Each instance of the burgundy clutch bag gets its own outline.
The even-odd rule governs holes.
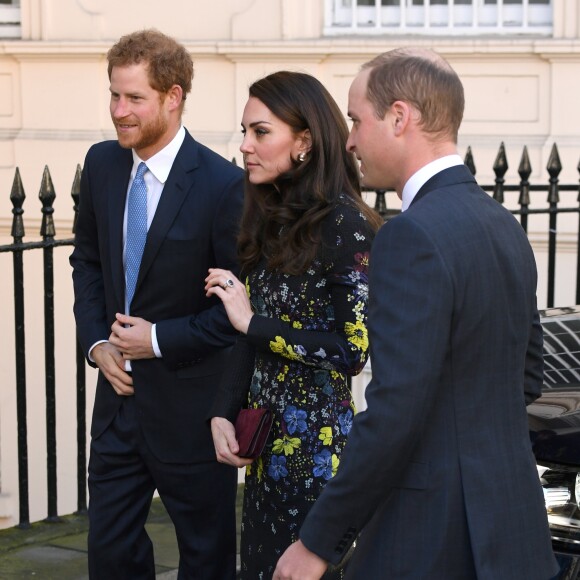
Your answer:
[[[236,436],[240,449],[237,456],[254,459],[260,455],[264,447],[273,422],[273,414],[271,410],[266,408],[241,409],[235,422],[235,428]]]

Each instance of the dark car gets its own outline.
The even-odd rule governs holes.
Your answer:
[[[544,383],[542,396],[528,407],[530,435],[543,489],[554,551],[562,569],[556,578],[563,580],[580,579],[580,334],[580,306],[568,308],[555,308],[540,312],[544,335]]]

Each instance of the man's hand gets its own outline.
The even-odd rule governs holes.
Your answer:
[[[211,428],[217,460],[222,463],[228,464],[240,468],[245,466],[251,464],[253,460],[248,458],[242,458],[236,455],[239,451],[239,446],[235,436],[235,429],[232,423],[227,419],[220,417],[213,417],[211,420]]]
[[[321,578],[326,571],[328,566],[327,562],[306,548],[302,542],[299,540],[289,546],[279,559],[273,575],[273,580],[317,580]]]
[[[111,328],[112,333],[109,338],[109,342],[119,350],[125,360],[134,360],[155,358],[155,354],[152,346],[151,335],[151,330],[152,324],[142,318],[128,316],[117,312],[116,319]]]
[[[96,345],[91,352],[91,356],[98,367],[118,395],[129,396],[134,394],[133,383],[132,377],[125,371],[125,363],[122,355],[117,348],[107,342],[103,342]]]

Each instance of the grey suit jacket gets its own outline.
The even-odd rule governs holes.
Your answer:
[[[529,439],[525,404],[540,396],[542,378],[542,334],[536,306],[536,266],[527,237],[512,215],[482,191],[464,165],[443,171],[426,183],[409,209],[386,224],[379,232],[371,252],[369,331],[373,376],[366,392],[368,409],[356,417],[336,478],[331,480],[309,515],[299,535],[308,548],[336,564],[360,532],[360,538],[347,574],[351,579],[424,579],[548,580],[556,571],[542,494]]]

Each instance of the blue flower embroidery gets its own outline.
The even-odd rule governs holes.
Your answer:
[[[294,434],[297,430],[300,433],[304,432],[307,428],[306,421],[307,413],[303,410],[299,410],[294,406],[288,406],[284,412],[283,417],[286,422],[288,431],[290,435]]]
[[[351,409],[348,409],[346,412],[338,417],[340,426],[341,433],[344,435],[348,435],[352,427],[353,419],[353,413]]]
[[[314,382],[317,387],[321,387],[323,393],[330,396],[334,391],[330,383],[330,373],[326,370],[317,370],[314,374]]]
[[[314,371],[314,380],[315,384],[317,387],[321,387],[325,385],[329,382],[329,372],[325,370],[318,370]]]
[[[313,469],[313,472],[316,477],[323,477],[327,480],[330,480],[332,476],[332,457],[330,451],[327,449],[325,449],[319,453],[314,455],[314,461],[315,465]]]
[[[330,384],[331,383],[327,383],[322,389],[322,392],[327,395],[330,396],[334,393],[334,390]]]
[[[301,356],[305,356],[307,355],[307,351],[306,350],[302,345],[296,345],[295,348],[296,355],[297,354]]]
[[[268,468],[268,475],[272,477],[277,482],[281,477],[285,477],[288,475],[288,471],[286,468],[286,457],[273,455],[271,458],[271,462]]]
[[[255,397],[260,391],[261,387],[262,374],[258,369],[254,374],[252,378],[250,386],[250,390],[251,394]]]

